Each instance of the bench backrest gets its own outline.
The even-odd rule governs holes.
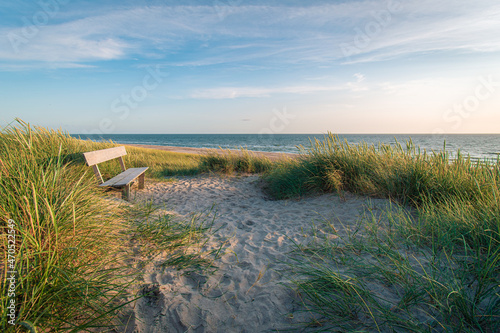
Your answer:
[[[109,160],[123,156],[127,154],[124,146],[119,146],[121,147],[117,147],[100,150],[97,151],[87,152],[83,154],[85,158],[86,162],[88,166],[92,166]]]
[[[126,169],[122,156],[124,156],[127,154],[124,146],[119,146],[121,147],[117,147],[100,150],[97,151],[87,152],[83,154],[86,162],[88,166],[92,166],[97,179],[100,185],[103,183],[102,175],[101,175],[99,170],[97,164],[117,158],[118,158],[122,171],[125,171]]]

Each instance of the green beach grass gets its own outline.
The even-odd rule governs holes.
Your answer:
[[[350,145],[333,135],[328,135],[323,142],[313,142],[301,159],[279,165],[265,175],[266,189],[269,194],[278,199],[335,191],[342,195],[345,191],[367,196],[391,199],[401,207],[397,213],[387,210],[385,218],[367,216],[360,220],[358,228],[343,236],[338,234],[331,221],[325,221],[324,230],[338,236],[336,242],[321,236],[308,244],[298,244],[290,266],[291,281],[304,301],[305,309],[315,314],[318,319],[306,324],[322,331],[440,332],[496,332],[500,330],[500,171],[497,163],[476,161],[463,157],[452,160],[443,152],[423,153],[409,141],[406,145],[386,146]]]
[[[241,149],[238,153],[230,150],[211,150],[209,154],[201,156],[201,162],[200,167],[202,172],[217,172],[223,174],[246,173],[255,173],[262,174],[272,169],[274,163],[268,158],[263,156],[259,156],[245,149]]]
[[[21,123],[20,128],[6,128],[0,136],[0,199],[2,230],[2,293],[1,304],[3,310],[11,300],[15,301],[17,313],[17,323],[31,329],[60,331],[65,330],[82,330],[105,325],[110,319],[110,313],[116,310],[128,287],[128,283],[117,283],[121,278],[125,278],[130,273],[116,265],[113,256],[119,253],[120,236],[118,232],[122,227],[117,211],[101,200],[86,169],[77,165],[70,166],[65,161],[69,153],[75,151],[70,139],[61,134],[40,129],[33,129]],[[7,271],[15,271],[15,297],[7,297]],[[11,245],[6,236],[7,220],[14,221],[15,241]],[[8,323],[7,310],[2,312],[0,326],[5,331],[15,329]],[[7,246],[14,245],[14,261],[7,261]]]
[[[360,219],[358,227],[345,233],[338,232],[330,220],[317,227],[336,238],[317,236],[307,243],[296,245],[296,250],[288,255],[290,284],[304,303],[303,310],[311,313],[316,320],[304,324],[317,331],[362,332],[496,332],[500,330],[500,172],[497,164],[477,161],[462,157],[452,161],[446,153],[421,151],[410,142],[403,145],[387,146],[350,145],[330,134],[322,142],[316,141],[296,159],[273,161],[246,152],[217,154],[203,156],[127,147],[126,167],[150,166],[145,177],[155,180],[164,180],[169,177],[207,173],[261,173],[264,192],[276,200],[334,192],[343,197],[347,192],[370,197],[392,199],[393,207],[384,212],[373,212]],[[84,164],[82,153],[116,146],[114,142],[100,143],[75,139],[64,133],[31,126],[19,120],[17,126],[5,127],[0,135],[0,221],[2,230],[1,297],[0,327],[5,331],[14,330],[8,323],[8,270],[9,229],[16,229],[15,256],[17,322],[28,331],[96,331],[120,325],[116,320],[126,302],[135,298],[129,293],[141,271],[122,264],[128,257],[127,243],[138,242],[146,257],[153,257],[161,251],[170,251],[172,255],[163,264],[188,271],[193,270],[213,271],[223,246],[208,253],[201,251],[213,224],[213,213],[195,214],[191,220],[175,224],[171,216],[158,214],[152,203],[136,204],[126,209],[110,202],[103,190],[97,190],[92,170]],[[120,171],[118,163],[110,161],[99,166],[104,177],[111,177]]]
[[[83,164],[83,152],[111,147],[116,144],[77,140],[64,133],[31,126],[18,119],[17,126],[5,127],[0,135],[0,216],[2,260],[0,264],[1,278],[1,306],[0,329],[7,332],[23,330],[50,332],[70,331],[74,332],[102,330],[121,324],[116,320],[122,307],[134,296],[129,293],[142,272],[124,264],[129,255],[127,245],[133,238],[138,239],[145,257],[153,252],[170,251],[171,255],[164,265],[189,270],[214,268],[212,256],[218,253],[202,253],[200,248],[212,228],[206,217],[198,216],[183,223],[173,223],[169,216],[158,217],[151,222],[151,207],[136,206],[132,212],[104,199],[104,191],[98,190],[91,169]],[[148,178],[162,178],[171,174],[182,175],[199,173],[200,156],[131,148],[125,160],[127,167],[149,165]],[[119,172],[118,164],[105,163],[101,169],[106,178]],[[15,303],[15,326],[11,325],[8,307]]]

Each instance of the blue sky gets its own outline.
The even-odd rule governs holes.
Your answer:
[[[109,1],[42,0],[38,1],[1,1],[0,9],[0,125],[4,126],[17,117],[36,125],[57,128],[73,133],[321,133],[329,131],[336,133],[500,133],[500,3],[496,0],[463,1],[459,0],[299,1],[222,0],[208,1]]]

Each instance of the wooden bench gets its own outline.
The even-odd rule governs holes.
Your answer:
[[[138,179],[138,188],[143,190],[145,181],[145,172],[149,167],[133,168],[126,169],[122,156],[127,154],[124,146],[89,152],[83,154],[86,162],[88,166],[92,166],[100,187],[105,187],[122,188],[122,198],[128,201],[130,198],[130,189],[133,183]],[[97,164],[114,159],[118,158],[122,171],[122,173],[104,182],[98,167]]]

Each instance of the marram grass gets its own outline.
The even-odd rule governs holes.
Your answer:
[[[315,314],[313,321],[304,324],[314,327],[317,332],[345,331],[376,332],[496,332],[500,329],[500,252],[492,247],[478,251],[463,243],[461,249],[456,246],[452,249],[441,246],[422,246],[406,236],[408,226],[414,224],[414,218],[402,209],[396,212],[391,208],[383,220],[373,215],[364,216],[359,225],[359,233],[355,230],[344,235],[336,233],[331,221],[326,221],[322,229],[339,237],[333,241],[331,237],[317,236],[307,244],[299,246],[291,256],[288,272],[291,281],[303,302],[305,311]]]
[[[381,198],[390,198],[404,207],[412,206],[411,214],[402,209],[396,214],[389,209],[385,220],[373,216],[363,218],[355,231],[333,241],[327,238],[300,245],[292,256],[288,273],[305,306],[305,310],[315,314],[315,320],[308,324],[319,331],[416,332],[498,332],[500,328],[500,200],[499,186],[500,174],[498,163],[475,161],[463,156],[453,160],[444,152],[428,153],[417,148],[410,141],[405,145],[351,145],[330,134],[323,142],[315,141],[299,160],[279,164],[265,175],[267,193],[277,198],[289,198],[313,193],[336,192],[342,195],[344,191]],[[337,233],[330,221],[325,221],[327,233]]]
[[[486,245],[491,237],[500,241],[500,169],[498,165],[463,157],[453,160],[444,152],[427,153],[414,146],[410,141],[405,146],[398,144],[394,146],[361,144],[351,145],[330,134],[325,140],[312,142],[311,147],[304,151],[300,159],[278,164],[264,175],[266,191],[274,198],[281,199],[321,192],[349,192],[376,197],[392,199],[406,205],[416,207],[427,216],[420,226],[428,229],[426,234],[433,234],[438,237],[454,237],[457,242],[463,239],[472,243],[482,242]],[[431,222],[438,217],[439,223]]]
[[[385,197],[413,207],[414,214],[395,214],[388,217],[388,225],[369,217],[360,222],[359,231],[336,242],[327,239],[299,246],[297,252],[291,256],[290,275],[308,311],[316,312],[317,318],[313,324],[318,330],[420,332],[497,332],[500,328],[500,273],[499,166],[463,157],[452,161],[446,153],[421,151],[410,142],[405,145],[387,146],[349,145],[331,134],[322,142],[316,141],[299,159],[273,162],[253,156],[249,153],[200,156],[127,147],[126,167],[150,166],[146,177],[159,179],[174,175],[192,175],[210,171],[226,173],[245,172],[264,173],[265,191],[277,199],[327,192],[350,192],[376,197]],[[46,331],[87,331],[113,326],[116,312],[124,304],[131,281],[129,267],[122,267],[117,260],[122,252],[124,223],[143,243],[173,253],[164,263],[182,268],[192,259],[200,269],[211,270],[222,248],[205,252],[203,234],[210,231],[210,222],[195,219],[178,226],[167,215],[150,221],[146,208],[143,217],[121,211],[102,200],[102,192],[96,188],[93,173],[83,162],[82,152],[112,147],[117,144],[77,140],[64,133],[29,126],[20,121],[20,126],[4,128],[0,136],[0,220],[2,231],[1,251],[6,257],[8,246],[6,232],[8,219],[16,221],[18,255],[15,269],[19,272],[16,289],[17,319],[27,329]],[[1,328],[8,331],[6,264],[3,258],[1,286]],[[106,179],[120,172],[118,164],[111,161],[99,166]],[[373,283],[389,288],[391,297],[372,292]],[[195,251],[189,250],[190,244],[195,244]],[[133,217],[133,224],[123,214]]]
[[[158,254],[163,254],[162,258],[155,263],[164,267],[173,267],[185,274],[189,274],[196,271],[215,272],[216,268],[214,262],[223,252],[224,242],[217,248],[209,250],[205,248],[211,234],[215,232],[212,228],[216,217],[215,207],[205,212],[193,214],[186,220],[180,220],[172,215],[159,213],[159,209],[150,202],[143,202],[128,208],[130,221],[134,231],[132,238],[150,251],[143,251],[144,255],[151,256]]]
[[[265,173],[273,167],[273,163],[269,158],[256,155],[256,154],[242,148],[238,153],[230,150],[214,150],[209,152],[209,154],[201,156],[201,162],[200,166],[202,171],[209,172],[216,172],[224,174],[245,173]]]
[[[125,264],[129,255],[126,247],[132,237],[141,237],[143,256],[160,251],[172,252],[167,266],[174,266],[187,271],[197,269],[212,271],[219,249],[206,254],[199,250],[205,239],[204,234],[210,230],[209,225],[198,219],[183,223],[172,223],[169,217],[162,217],[154,227],[147,223],[148,216],[147,209],[137,206],[136,210],[144,209],[144,220],[103,198],[103,191],[96,187],[96,181],[91,168],[84,165],[82,152],[114,147],[115,143],[100,143],[75,139],[64,133],[28,125],[19,119],[17,125],[4,128],[0,134],[0,219],[2,260],[0,264],[0,330],[8,332],[27,330],[34,332],[62,332],[101,331],[122,325],[118,320],[121,309],[135,298],[130,294],[141,272]],[[127,147],[126,167],[150,166],[147,177],[160,179],[172,174],[196,174],[200,172],[200,156]],[[14,268],[8,267],[9,242],[8,231],[12,225],[13,220],[16,234]],[[120,172],[118,163],[111,162],[100,165],[104,178],[108,178]],[[15,296],[8,295],[9,281],[7,271],[16,271]],[[16,306],[16,326],[10,325],[7,308],[14,299]]]
[[[122,227],[116,211],[100,199],[93,180],[88,173],[88,168],[65,165],[64,147],[72,141],[63,136],[26,126],[21,128],[6,128],[0,136],[0,216],[2,232],[1,299],[2,314],[0,320],[2,331],[14,331],[23,325],[33,330],[37,328],[43,331],[79,331],[108,326],[115,310],[119,307],[128,285],[117,281],[128,274],[126,270],[115,265],[115,257],[119,252],[120,237],[117,233]],[[15,220],[16,242],[15,264],[16,278],[15,298],[5,294],[7,271],[12,269],[6,265],[8,242],[6,228],[8,220]],[[17,326],[8,324],[6,305],[15,299]]]

